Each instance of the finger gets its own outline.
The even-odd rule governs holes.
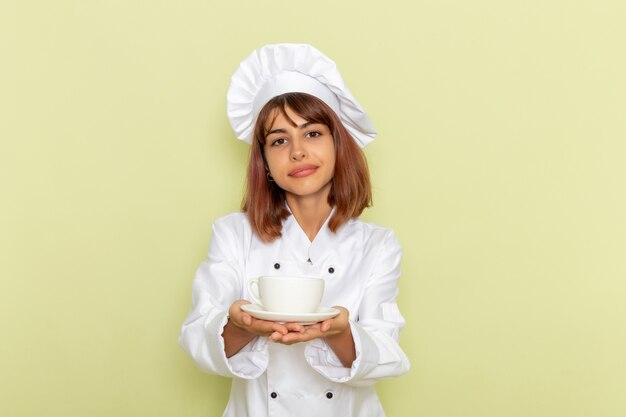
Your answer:
[[[303,331],[310,332],[308,331],[315,330],[320,330],[321,326],[321,322],[317,322],[319,323],[316,323],[304,326],[304,327]]]
[[[301,325],[297,323],[286,323],[286,327],[289,332],[296,332],[301,333],[303,332],[305,328]]]
[[[286,325],[278,323],[273,323],[271,327],[271,328],[273,331],[282,335],[289,333],[289,330],[287,326],[286,328]]]
[[[328,319],[330,320],[326,320],[321,324],[320,329],[322,332],[326,332],[327,331],[331,328],[332,324],[332,319]]]
[[[252,318],[249,314],[243,313],[242,315],[242,319],[243,323],[247,326],[250,326],[252,323]]]
[[[278,339],[276,342],[287,345],[291,345],[296,343],[303,342],[307,340],[302,334],[295,332],[290,332],[289,334],[282,336],[279,341]]]

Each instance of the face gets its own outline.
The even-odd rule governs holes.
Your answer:
[[[276,184],[286,192],[287,198],[298,198],[313,197],[326,198],[331,189],[335,163],[335,151],[333,137],[327,125],[307,121],[287,107],[286,113],[296,127],[278,110],[268,121],[273,122],[271,126],[266,126],[267,135],[264,150],[266,160],[270,173]]]

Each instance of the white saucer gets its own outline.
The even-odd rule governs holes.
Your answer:
[[[340,313],[340,311],[336,309],[328,307],[319,307],[315,313],[283,313],[266,311],[261,306],[254,304],[244,304],[240,308],[256,318],[264,320],[280,322],[297,322],[300,324],[313,324],[334,317]]]

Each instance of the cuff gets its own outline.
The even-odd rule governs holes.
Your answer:
[[[305,349],[305,358],[311,367],[326,378],[334,382],[340,383],[347,382],[358,376],[369,372],[370,368],[369,364],[377,362],[378,352],[374,344],[363,342],[365,338],[369,339],[369,337],[355,322],[350,321],[351,330],[355,346],[356,358],[351,368],[345,368],[329,345],[322,339],[316,339],[308,343]],[[373,346],[375,351],[371,352]]]
[[[209,343],[211,356],[221,358],[220,368],[235,377],[246,379],[253,379],[257,378],[265,372],[267,368],[269,360],[269,354],[266,337],[257,337],[251,341],[237,353],[229,358],[226,357],[224,340],[222,335],[224,326],[227,324],[228,320],[227,312],[223,312],[208,323],[206,327],[208,334],[213,334],[218,343]]]

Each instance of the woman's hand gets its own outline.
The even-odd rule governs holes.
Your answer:
[[[250,302],[246,300],[237,300],[229,307],[229,319],[223,330],[222,336],[224,339],[226,356],[230,357],[238,352],[253,339],[258,336],[268,337],[272,340],[276,340],[286,335],[291,331],[300,332],[303,327],[296,323],[287,323],[283,324],[254,318],[249,314],[241,310],[241,306]]]
[[[269,338],[278,343],[289,345],[308,341],[319,338],[323,338],[333,350],[344,366],[349,368],[356,358],[356,354],[349,321],[349,314],[346,308],[339,306],[332,307],[340,310],[340,314],[333,318],[311,325],[304,326],[293,323],[286,323],[290,330],[287,334],[279,333],[275,333]],[[296,330],[297,325],[300,329]]]
[[[289,333],[280,335],[281,337],[272,338],[275,342],[289,345],[309,341],[318,338],[327,338],[344,332],[349,329],[348,312],[344,307],[332,307],[341,310],[339,314],[333,318],[310,325],[299,325],[295,323],[286,323],[289,325],[295,325],[299,327],[299,329],[290,329]]]
[[[275,332],[282,335],[288,333],[288,330],[284,324],[280,324],[275,322],[257,319],[242,310],[241,306],[245,304],[250,304],[250,302],[246,300],[239,300],[234,302],[229,309],[229,319],[231,323],[239,329],[254,336],[264,336],[269,337]]]
[[[356,356],[355,349],[349,322],[349,314],[346,308],[339,306],[334,307],[341,312],[335,317],[315,324],[304,326],[297,323],[280,323],[257,319],[240,309],[242,305],[250,303],[246,300],[238,300],[232,304],[229,310],[229,320],[224,329],[222,335],[224,339],[226,356],[230,357],[238,352],[255,337],[260,336],[268,337],[271,341],[288,345],[304,342],[319,338],[323,338],[333,350],[345,367],[350,367]]]

